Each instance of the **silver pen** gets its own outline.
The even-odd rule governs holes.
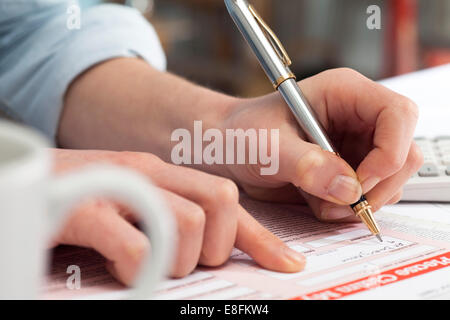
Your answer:
[[[238,28],[257,57],[266,74],[272,83],[275,90],[278,90],[289,107],[301,128],[306,134],[311,142],[318,144],[322,149],[333,153],[339,155],[335,150],[323,127],[317,119],[309,103],[297,84],[295,75],[290,71],[291,60],[283,46],[274,33],[257,12],[246,0],[225,0],[226,6],[231,16]],[[373,216],[372,208],[363,194],[359,201],[350,206],[355,213],[366,225],[372,233],[381,241],[380,230]]]

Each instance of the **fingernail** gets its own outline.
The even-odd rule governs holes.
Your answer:
[[[372,189],[380,182],[380,178],[376,177],[369,177],[361,183],[363,193],[367,193],[368,192]]]
[[[330,185],[328,189],[328,194],[336,199],[341,201],[345,203],[353,203],[357,201],[360,197],[362,193],[362,189],[360,183],[354,178],[347,176],[341,175],[337,175],[333,180]]]
[[[304,266],[305,262],[306,262],[305,257],[301,254],[293,250],[288,247],[286,247],[284,253],[285,257],[287,257],[290,262],[298,266]]]
[[[331,208],[326,208],[322,213],[321,215],[323,220],[337,220],[349,217],[350,216],[354,215],[353,211],[348,207],[329,207]]]

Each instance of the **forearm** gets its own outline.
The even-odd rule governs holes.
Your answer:
[[[225,117],[229,109],[235,103],[235,98],[198,86],[168,73],[158,71],[139,59],[114,59],[101,64],[89,70],[73,82],[66,94],[64,110],[60,122],[58,133],[58,142],[61,147],[76,149],[102,149],[152,152],[166,161],[170,161],[171,147],[171,133],[181,127],[192,131],[195,120],[202,120],[204,130],[214,127]],[[208,167],[203,169],[217,174],[226,175],[218,167]]]

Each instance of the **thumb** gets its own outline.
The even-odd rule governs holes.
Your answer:
[[[345,161],[333,153],[323,150],[318,146],[304,141],[297,137],[291,137],[288,142],[280,145],[280,168],[278,178],[288,181],[300,188],[304,191],[312,195],[334,203],[342,205],[356,203],[362,194],[362,189],[355,172]]]

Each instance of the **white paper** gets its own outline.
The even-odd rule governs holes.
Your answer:
[[[429,69],[380,81],[380,83],[393,90],[411,99],[419,106],[420,114],[416,132],[416,136],[432,138],[436,136],[445,135],[450,135],[450,64]]]
[[[347,298],[351,299],[376,298],[400,298],[417,299],[446,297],[446,282],[440,281],[435,277],[445,277],[450,280],[450,229],[446,230],[444,224],[425,223],[419,219],[404,216],[390,212],[380,212],[375,215],[382,229],[384,242],[378,242],[362,224],[324,224],[312,217],[308,208],[301,206],[270,204],[254,201],[242,195],[242,203],[258,220],[295,250],[303,253],[307,258],[307,265],[303,272],[289,274],[270,271],[261,268],[246,254],[239,250],[235,249],[229,262],[219,268],[199,268],[192,274],[182,279],[168,280],[160,285],[154,299],[161,299],[318,299]],[[88,250],[80,249],[71,256],[69,248],[61,248],[63,259],[56,259],[53,272],[49,276],[49,285],[45,288],[43,298],[104,299],[122,299],[127,297],[129,290],[118,285],[107,273],[103,265],[104,260]],[[74,261],[82,264],[82,288],[77,291],[66,289],[64,280],[68,276],[64,273],[66,264],[74,264]],[[429,206],[426,214],[438,213],[439,207]],[[417,268],[426,268],[422,273],[415,272]],[[411,272],[407,278],[401,277],[402,273]]]

